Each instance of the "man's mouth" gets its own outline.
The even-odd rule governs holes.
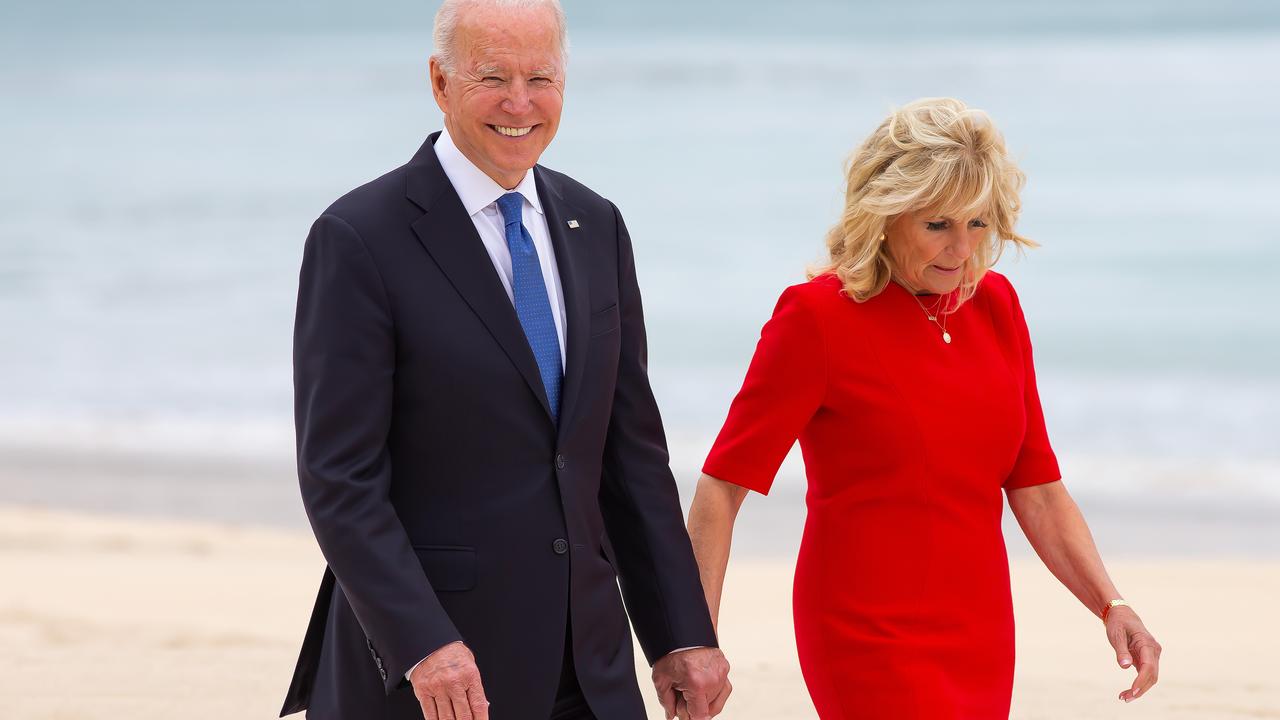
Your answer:
[[[501,126],[491,124],[487,126],[496,132],[507,137],[522,137],[530,133],[536,126],[518,127]]]

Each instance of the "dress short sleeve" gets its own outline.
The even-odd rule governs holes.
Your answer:
[[[1010,297],[1014,329],[1021,347],[1024,375],[1023,386],[1026,424],[1023,442],[1014,466],[1004,483],[1004,489],[1016,489],[1061,480],[1061,474],[1057,460],[1049,440],[1036,382],[1032,350],[1028,328],[1016,293],[1006,279],[1005,283]]]
[[[818,319],[813,309],[807,306],[804,295],[808,285],[797,285],[783,292],[771,318],[765,325],[742,386],[732,403],[726,420],[703,467],[705,474],[764,494],[768,493],[780,465],[800,433],[820,406],[825,392],[826,372],[825,344]]]

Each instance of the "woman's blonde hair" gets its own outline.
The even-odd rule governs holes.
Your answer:
[[[956,219],[980,216],[990,229],[967,264],[955,307],[972,297],[984,274],[992,267],[1009,241],[1024,249],[1037,244],[1013,231],[1020,208],[1019,193],[1026,178],[1007,153],[1004,140],[985,112],[967,107],[963,102],[950,98],[924,98],[894,111],[862,144],[848,161],[845,203],[840,220],[827,235],[829,262],[809,270],[810,277],[833,272],[842,280],[846,294],[861,303],[882,292],[895,272],[884,239],[886,228],[900,214],[925,210]]]

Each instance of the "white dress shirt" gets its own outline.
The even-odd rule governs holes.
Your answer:
[[[565,365],[566,334],[563,290],[545,216],[538,193],[535,172],[529,171],[514,190],[506,190],[472,163],[456,146],[445,128],[436,142],[434,148],[443,170],[461,200],[487,251],[509,299],[513,300],[513,275],[511,253],[506,241],[505,221],[495,201],[509,192],[518,192],[523,196],[522,219],[536,249],[555,324],[561,352],[562,369]],[[458,242],[466,242],[466,238],[458,238]]]

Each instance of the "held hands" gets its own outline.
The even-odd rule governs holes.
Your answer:
[[[419,701],[426,720],[489,720],[488,703],[483,690],[479,671],[471,651],[462,642],[455,642],[441,648],[422,661],[411,673],[410,680],[415,694]]]
[[[659,660],[653,667],[653,681],[661,703],[665,711],[667,720],[677,717],[681,720],[709,720],[721,712],[733,688],[728,679],[729,665],[719,648],[695,648],[670,653]]]
[[[1162,647],[1147,630],[1138,615],[1128,605],[1112,608],[1107,614],[1106,631],[1108,639],[1115,650],[1118,664],[1125,669],[1135,665],[1138,673],[1131,687],[1121,692],[1118,698],[1128,703],[1144,695],[1158,681],[1159,663]]]

